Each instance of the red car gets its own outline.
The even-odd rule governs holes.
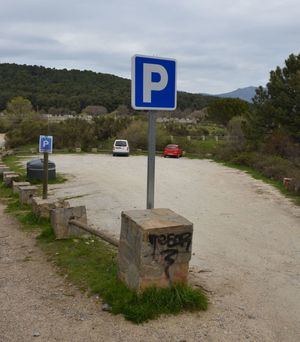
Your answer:
[[[169,144],[164,148],[163,157],[175,157],[177,158],[182,157],[183,153],[182,149],[179,148],[179,145],[173,144]]]

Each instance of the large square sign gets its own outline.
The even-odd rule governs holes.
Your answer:
[[[132,57],[132,64],[131,97],[132,107],[137,110],[172,110],[176,109],[177,102],[176,85],[176,60],[164,58],[136,55]]]
[[[50,136],[40,135],[39,140],[39,152],[42,153],[52,153],[53,143],[53,136]]]

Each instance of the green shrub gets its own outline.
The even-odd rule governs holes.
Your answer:
[[[140,120],[136,120],[131,122],[129,126],[120,133],[120,137],[129,141],[130,148],[134,150],[139,149],[146,150],[148,143],[147,139],[148,135],[148,123],[144,121]],[[158,125],[157,124],[156,135],[156,149],[161,150],[170,142],[170,138],[168,134],[165,129]]]

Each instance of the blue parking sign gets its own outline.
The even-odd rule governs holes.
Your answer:
[[[132,57],[132,63],[131,96],[132,107],[137,110],[172,110],[176,109],[177,102],[176,85],[176,60],[164,58],[136,55]]]
[[[53,136],[50,136],[40,135],[39,140],[39,152],[42,153],[52,153],[53,143]]]

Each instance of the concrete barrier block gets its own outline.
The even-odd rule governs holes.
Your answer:
[[[81,148],[75,148],[75,152],[78,153],[80,153],[81,152]]]
[[[91,151],[93,153],[97,153],[98,151],[98,149],[96,148],[92,148]]]
[[[0,175],[3,175],[4,172],[9,172],[10,171],[9,167],[5,166],[1,166],[0,169]]]
[[[23,182],[13,181],[12,183],[13,193],[14,193],[18,194],[19,192],[19,187],[22,186],[30,186],[30,183],[28,182]]]
[[[19,189],[19,199],[21,204],[31,204],[32,202],[32,198],[37,195],[38,191],[38,187],[36,186],[20,186]]]
[[[59,208],[66,208],[70,207],[70,203],[62,199],[59,199],[51,197],[46,199],[43,199],[39,197],[33,197],[32,200],[32,209],[34,213],[38,216],[46,218],[50,218],[50,211]]]
[[[18,181],[20,176],[19,174],[15,173],[11,174],[9,174],[3,177],[3,180],[6,186],[8,187],[12,187],[12,182],[14,181]]]
[[[86,208],[85,206],[77,206],[79,207],[62,208],[58,208],[51,210],[50,214],[51,224],[54,231],[57,239],[64,239],[69,238],[73,236],[79,236],[87,234],[81,229],[69,224],[69,220],[73,219],[77,220],[83,223],[87,223],[87,219]]]
[[[118,259],[118,274],[120,279],[127,284],[130,288],[138,291],[150,286],[166,287],[176,283],[186,283],[188,274],[189,262],[191,255],[193,228],[193,224],[183,217],[168,209],[152,209],[150,210],[135,210],[123,212],[122,217]]]
[[[17,173],[13,171],[12,172],[9,168],[7,171],[3,171],[2,176],[3,174],[3,179],[8,175],[15,174]]]

